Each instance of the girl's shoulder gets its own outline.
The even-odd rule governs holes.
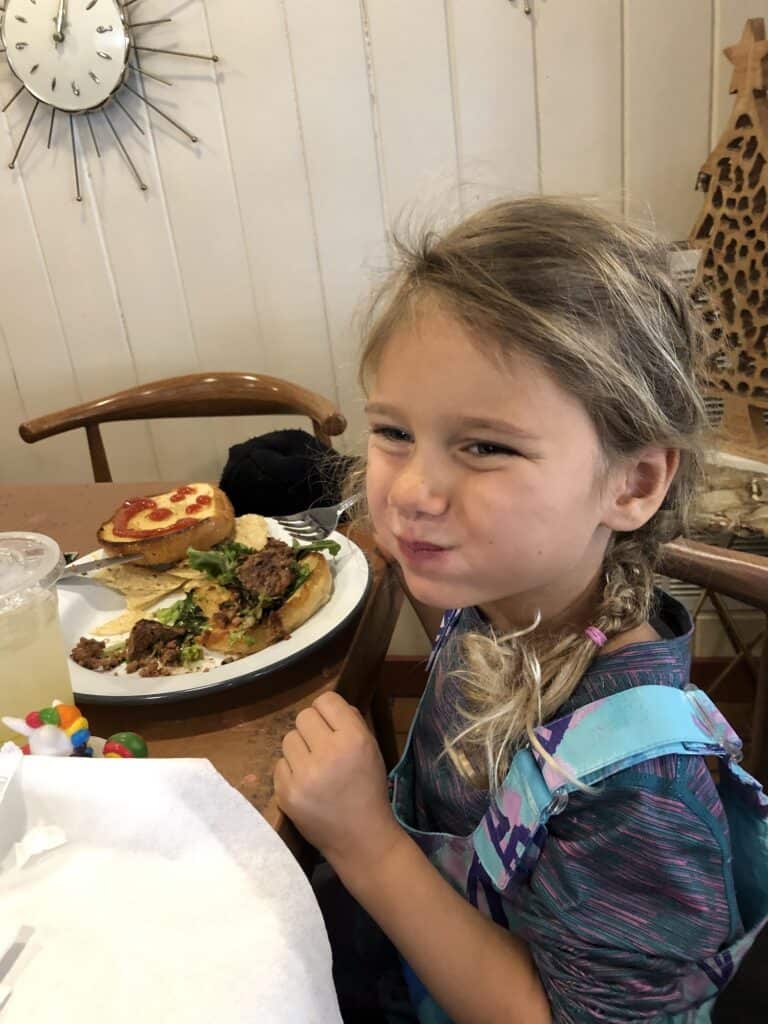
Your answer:
[[[602,650],[603,655],[614,652],[636,643],[655,642],[662,640],[661,636],[649,621],[631,629],[627,630],[608,639]]]

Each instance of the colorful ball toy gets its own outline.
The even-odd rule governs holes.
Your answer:
[[[25,718],[3,717],[2,721],[8,728],[28,738],[28,743],[21,747],[23,753],[36,755],[93,757],[95,748],[97,756],[129,758],[147,758],[147,747],[142,737],[130,732],[115,733],[105,742],[91,735],[88,722],[76,706],[54,701],[52,706],[28,713]]]
[[[144,758],[148,756],[147,745],[141,736],[131,732],[119,732],[109,737],[103,749],[103,757]]]

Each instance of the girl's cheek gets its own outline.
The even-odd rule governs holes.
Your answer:
[[[377,521],[380,517],[382,510],[385,506],[388,485],[383,460],[373,451],[369,450],[366,478],[366,491],[369,510],[375,525],[378,525]]]

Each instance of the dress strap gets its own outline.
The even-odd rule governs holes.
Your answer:
[[[717,708],[704,692],[693,686],[683,689],[658,685],[644,685],[628,689],[593,702],[536,730],[536,734],[543,748],[557,763],[556,767],[534,750],[534,756],[550,789],[579,787],[568,776],[585,785],[591,785],[623,769],[653,758],[674,753],[728,756],[740,761],[742,744],[738,736]]]
[[[427,675],[429,674],[440,651],[460,618],[462,610],[461,608],[447,609],[443,614],[439,628],[433,644],[426,668]]]
[[[554,761],[554,765],[530,748],[521,749],[513,758],[510,769],[473,834],[471,842],[487,874],[502,891],[512,877],[525,877],[535,864],[546,837],[546,821],[566,808],[570,793],[586,786],[594,785],[620,771],[656,757],[672,754],[710,755],[739,761],[742,742],[708,697],[695,687],[681,689],[658,685],[643,685],[597,700],[536,730],[539,741]]]

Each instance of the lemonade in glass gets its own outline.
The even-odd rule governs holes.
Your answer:
[[[55,586],[63,567],[63,559],[58,545],[50,538],[35,532],[0,533],[0,716],[23,717],[31,711],[51,706],[54,699],[70,705],[73,701],[67,655],[59,624]],[[0,744],[8,739],[27,742],[0,722]]]

